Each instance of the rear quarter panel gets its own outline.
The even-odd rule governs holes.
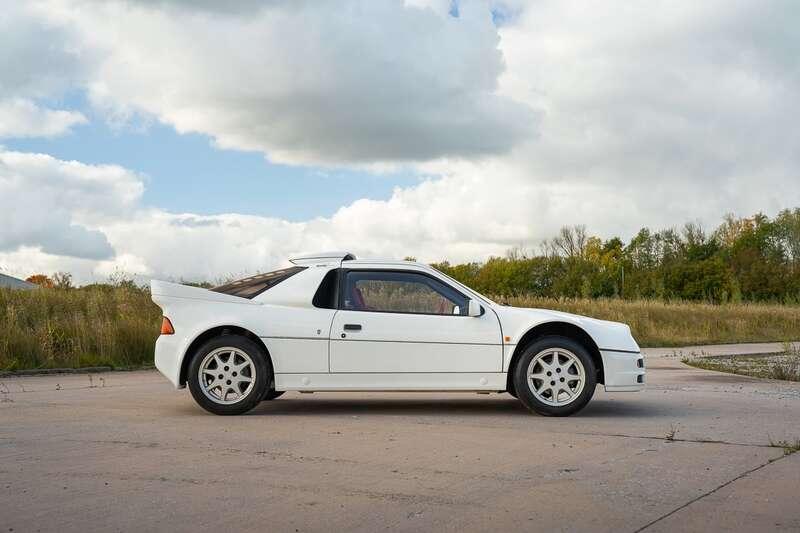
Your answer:
[[[173,326],[175,333],[171,335],[162,335],[157,339],[155,353],[155,365],[176,387],[181,387],[180,378],[180,371],[183,359],[191,343],[207,330],[220,326],[237,326],[251,331],[257,335],[259,319],[256,310],[259,306],[252,305],[248,300],[243,304],[214,301],[207,301],[198,299],[154,294],[153,301],[161,307],[163,315],[169,318]]]
[[[207,301],[192,298],[154,295],[154,299],[173,324],[176,334],[159,337],[156,346],[156,366],[174,384],[180,387],[179,378],[182,362],[191,344],[202,334],[214,328],[232,326],[243,328],[261,338],[269,353],[275,373],[294,372],[328,372],[328,337],[334,310],[264,304],[239,298],[242,302]]]

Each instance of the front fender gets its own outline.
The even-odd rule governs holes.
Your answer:
[[[538,326],[548,323],[566,323],[578,327],[591,337],[600,350],[614,350],[640,352],[639,348],[632,336],[630,329],[626,324],[601,320],[588,317],[555,311],[540,309],[531,309],[499,306],[495,309],[500,319],[505,343],[516,345],[528,331]]]
[[[508,372],[518,347],[528,333],[537,328],[552,325],[565,324],[579,330],[592,342],[597,349],[595,355],[599,356],[598,364],[602,364],[603,376],[608,366],[606,354],[611,350],[615,353],[638,354],[640,350],[637,344],[631,335],[630,329],[626,324],[599,320],[571,314],[539,309],[530,309],[507,307],[501,307],[496,310],[502,324],[504,340],[504,360],[503,367],[504,371]]]

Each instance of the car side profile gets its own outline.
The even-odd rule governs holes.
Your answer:
[[[163,311],[162,329],[155,348],[155,365],[178,389],[187,386],[197,403],[212,414],[243,414],[265,400],[275,399],[287,391],[460,391],[510,393],[535,413],[552,416],[569,416],[587,405],[599,383],[609,392],[643,390],[645,381],[645,361],[627,325],[543,309],[516,308],[498,304],[426,264],[407,261],[360,260],[348,252],[329,252],[291,258],[291,267],[242,279],[209,290],[156,280],[151,282],[152,299]]]

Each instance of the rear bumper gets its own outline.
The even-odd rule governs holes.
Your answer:
[[[601,350],[601,355],[604,367],[605,390],[609,392],[638,391],[645,389],[645,364],[643,354],[636,352],[625,352],[609,350]]]
[[[182,388],[180,381],[180,376],[181,362],[183,351],[181,344],[181,339],[175,335],[162,335],[157,338],[155,349],[155,367],[177,388]]]

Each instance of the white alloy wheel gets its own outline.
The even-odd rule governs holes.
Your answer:
[[[249,354],[238,348],[229,346],[215,349],[207,354],[199,365],[198,376],[198,381],[203,394],[214,403],[222,405],[229,405],[237,403],[248,396],[254,387],[256,380],[256,366]]]
[[[531,360],[526,373],[528,386],[536,399],[544,404],[555,407],[567,406],[580,396],[586,384],[586,372],[580,359],[571,351],[561,348],[548,348],[536,354]]]

